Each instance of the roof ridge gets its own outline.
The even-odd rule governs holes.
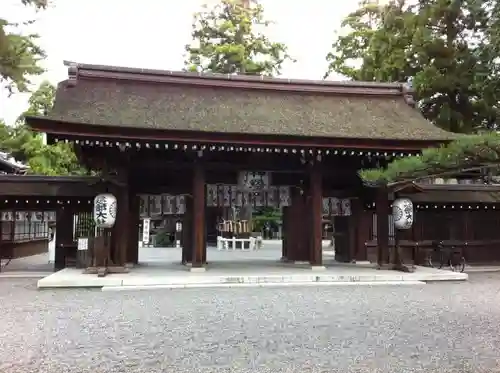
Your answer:
[[[369,95],[408,95],[411,89],[408,84],[397,82],[391,83],[363,81],[339,81],[321,80],[293,79],[260,75],[225,74],[152,69],[79,63],[70,61],[63,61],[68,68],[69,81],[74,85],[80,77],[85,78],[127,80],[147,82],[170,82],[189,85],[198,85],[243,88],[256,88],[297,91],[303,91],[307,86],[318,93],[339,93]],[[331,92],[337,90],[341,92]]]

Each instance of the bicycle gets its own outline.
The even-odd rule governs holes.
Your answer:
[[[463,273],[465,269],[466,263],[465,257],[463,255],[463,249],[455,247],[457,245],[453,245],[446,247],[443,241],[439,241],[433,251],[428,257],[427,259],[429,266],[435,268],[432,258],[434,253],[439,259],[439,264],[438,269],[442,269],[445,265],[449,267],[451,271]]]

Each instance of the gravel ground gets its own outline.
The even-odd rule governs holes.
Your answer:
[[[329,372],[500,372],[500,273],[472,274],[470,283],[436,283],[421,287],[362,286],[356,287],[236,288],[161,290],[126,292],[108,292],[77,290],[37,291],[33,280],[0,279],[0,373],[24,372],[90,372],[97,373],[120,372]]]

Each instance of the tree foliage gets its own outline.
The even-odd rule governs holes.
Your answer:
[[[486,132],[481,134],[460,136],[457,140],[451,142],[438,148],[433,148],[425,149],[420,156],[416,156],[397,159],[390,163],[387,168],[363,170],[359,172],[360,176],[364,181],[372,183],[389,183],[409,181],[408,182],[431,176],[437,177],[448,174],[456,174],[466,170],[480,169],[485,168],[491,168],[500,166],[500,134],[493,132]]]
[[[35,34],[24,34],[20,31],[20,27],[34,23],[30,20],[21,24],[10,22],[0,16],[0,84],[6,88],[11,93],[16,91],[25,92],[29,91],[30,77],[42,74],[44,70],[39,63],[45,58],[45,53],[39,45],[39,35]],[[20,0],[23,5],[33,7],[38,10],[47,8],[48,0]]]
[[[463,133],[473,133],[480,129],[493,128],[497,120],[498,73],[491,73],[499,67],[495,58],[499,53],[490,45],[494,35],[497,39],[499,21],[495,21],[493,6],[498,0],[392,0],[382,5],[376,0],[365,0],[360,3],[359,9],[347,16],[342,25],[348,32],[337,37],[327,58],[329,66],[326,76],[335,71],[351,79],[388,82],[403,82],[412,77],[421,110],[424,116],[443,129]]]
[[[288,60],[293,60],[288,53],[287,48],[284,44],[269,40],[261,31],[271,23],[265,20],[263,7],[254,1],[250,2],[239,0],[222,0],[212,7],[205,5],[203,11],[194,14],[192,37],[193,40],[191,44],[186,45],[187,58],[185,64],[187,70],[191,71],[208,72],[228,74],[240,74],[263,75],[271,76],[280,74],[283,63]]]
[[[79,164],[71,144],[59,143],[52,145],[45,144],[42,134],[31,131],[25,124],[23,119],[25,115],[32,115],[43,116],[49,111],[53,103],[55,92],[55,87],[48,82],[43,82],[35,92],[31,96],[29,100],[29,108],[19,118],[15,125],[11,127],[5,124],[0,122],[0,149],[12,155],[15,159],[29,165],[29,173],[54,176],[58,175],[81,174],[86,172]]]
[[[277,228],[282,222],[282,213],[280,209],[269,207],[264,207],[257,209],[252,215],[253,227],[253,231],[258,232],[262,232],[267,224],[269,224],[269,227],[274,230],[277,230]]]

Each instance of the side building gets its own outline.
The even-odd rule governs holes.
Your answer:
[[[51,235],[51,231],[50,226],[55,223],[55,211],[28,211],[21,209],[2,209],[0,212],[0,257],[3,262],[7,263],[12,259],[38,254],[44,253],[48,251],[48,245]],[[0,152],[0,176],[4,179],[17,176],[21,177],[27,174],[29,167],[25,164],[16,160],[9,154],[5,152]]]

